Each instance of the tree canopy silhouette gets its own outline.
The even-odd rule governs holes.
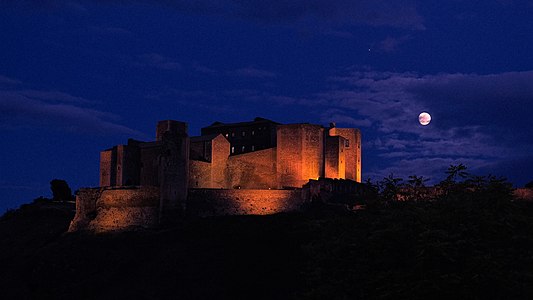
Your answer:
[[[69,186],[65,180],[55,179],[53,179],[50,183],[51,190],[53,195],[53,200],[56,201],[69,201],[73,200],[73,197],[72,192]]]

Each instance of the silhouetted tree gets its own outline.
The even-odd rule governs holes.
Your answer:
[[[466,184],[463,182],[457,182],[458,178],[464,179],[468,177],[467,167],[461,163],[462,164],[456,165],[450,165],[446,172],[447,176],[446,179],[439,183],[439,187],[444,190],[444,196],[448,196],[453,193],[462,192],[464,189]]]
[[[55,179],[53,179],[50,183],[54,201],[69,201],[73,199],[72,191],[65,180]]]
[[[475,190],[480,190],[484,188],[486,186],[487,182],[487,178],[484,176],[471,175],[465,182],[465,184],[469,187],[473,188]]]
[[[512,184],[504,177],[497,177],[490,174],[487,178],[486,192],[493,198],[504,200],[510,200],[512,196],[513,188]]]
[[[457,178],[459,177],[463,179],[467,177],[468,173],[466,172],[467,168],[466,166],[461,163],[462,164],[456,165],[452,165],[447,169],[446,174],[448,174],[446,180],[454,183],[457,182]]]
[[[394,177],[395,176],[391,173],[389,176],[384,178],[383,181],[379,182],[380,190],[380,195],[383,200],[386,201],[398,200],[397,196],[400,191],[402,184],[400,183],[404,180],[402,178]]]
[[[408,193],[410,194],[406,197],[410,200],[422,200],[422,195],[424,194],[425,190],[425,184],[429,179],[430,178],[425,178],[422,176],[411,175],[410,177],[409,175],[409,179],[407,182],[407,186],[409,189]]]

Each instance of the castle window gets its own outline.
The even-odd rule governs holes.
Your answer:
[[[242,152],[246,151],[245,150],[245,146],[242,146],[241,151]]]
[[[242,135],[243,137],[247,134],[246,133],[245,131],[242,131]]]
[[[348,148],[350,147],[349,139],[348,141],[346,138],[345,143],[345,147]]]
[[[226,132],[225,137],[228,138],[229,134],[227,133]]]
[[[231,152],[232,154],[235,153],[235,147],[232,146],[231,148]]]
[[[255,151],[255,147],[253,144],[251,147],[251,151]]]
[[[253,136],[255,135],[255,131],[253,129],[251,132],[252,137]]]
[[[235,135],[234,131],[233,133],[232,131],[231,136],[234,137]]]

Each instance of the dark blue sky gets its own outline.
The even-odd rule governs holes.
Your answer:
[[[73,188],[97,185],[99,151],[132,138],[153,140],[156,122],[164,118],[188,121],[190,135],[198,135],[200,128],[216,121],[244,121],[260,116],[283,123],[304,122],[359,127],[363,135],[363,178],[379,179],[392,172],[398,176],[422,175],[438,181],[449,164],[464,163],[474,173],[504,175],[519,187],[533,178],[533,1],[494,0],[474,1],[331,0],[271,1],[171,1],[2,1],[0,5],[0,130],[2,142],[0,149],[0,212],[42,195],[49,196],[49,181],[54,178],[66,179]],[[434,119],[428,127],[419,126],[417,116],[422,111],[429,111]]]

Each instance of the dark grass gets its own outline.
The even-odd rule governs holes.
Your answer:
[[[147,299],[346,299],[466,299],[525,299],[533,297],[533,207],[530,203],[460,198],[432,203],[399,203],[352,213],[325,206],[314,207],[303,213],[266,216],[242,216],[184,220],[172,228],[151,231],[96,235],[64,234],[73,215],[72,204],[42,203],[28,205],[3,217],[0,221],[0,291],[2,298]]]

